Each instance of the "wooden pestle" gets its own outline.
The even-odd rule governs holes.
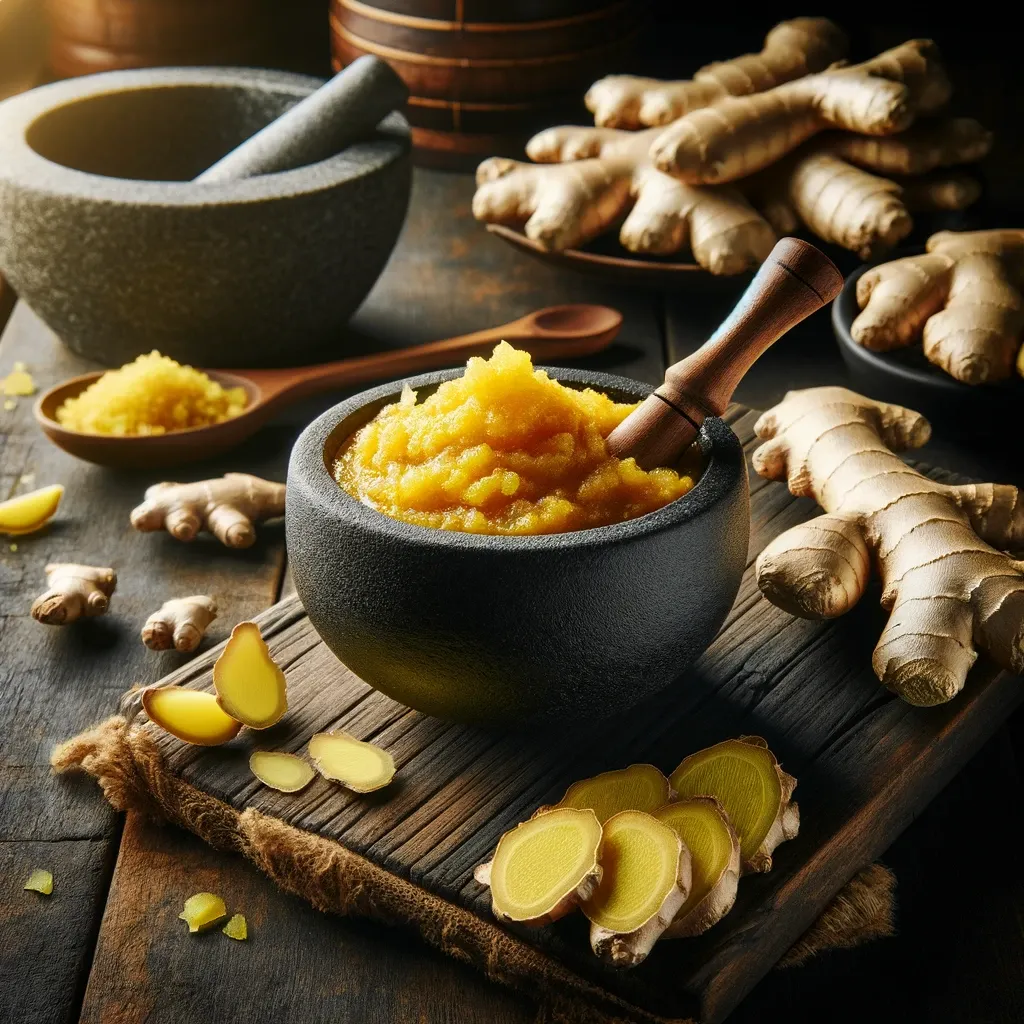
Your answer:
[[[404,105],[408,95],[407,87],[389,65],[373,55],[364,55],[355,60],[325,84],[219,160],[195,179],[196,183],[211,184],[289,170],[318,162],[334,155],[368,134],[391,111]]]
[[[620,458],[633,457],[643,469],[673,465],[695,439],[706,416],[721,416],[743,376],[760,355],[791,328],[834,299],[843,287],[843,275],[828,258],[811,244],[787,236],[778,241],[728,318],[700,348],[667,370],[664,383],[614,430],[607,439],[610,452]]]

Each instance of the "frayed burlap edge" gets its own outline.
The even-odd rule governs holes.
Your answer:
[[[183,826],[216,848],[243,854],[283,889],[300,896],[320,910],[365,917],[415,930],[423,939],[454,958],[482,970],[491,979],[542,1000],[537,1024],[688,1024],[653,1016],[589,983],[528,944],[466,910],[388,872],[332,840],[296,828],[252,809],[240,812],[166,771],[156,745],[143,729],[130,729],[124,717],[115,716],[57,747],[50,761],[57,773],[81,770],[95,776],[107,800],[118,810],[135,810]],[[877,863],[858,873],[782,960],[784,966],[795,965],[826,949],[851,947],[872,939],[893,934],[893,874]]]

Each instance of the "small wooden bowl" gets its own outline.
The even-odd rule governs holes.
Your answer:
[[[842,357],[851,375],[853,388],[871,397],[912,408],[926,415],[937,433],[950,437],[981,438],[1001,433],[1010,423],[1019,424],[1024,401],[1024,378],[1017,377],[995,384],[968,385],[957,380],[926,360],[919,342],[906,348],[883,352],[870,351],[855,341],[850,328],[860,311],[856,298],[857,281],[868,268],[867,264],[849,276],[832,309],[832,324]],[[893,252],[886,261],[923,252],[920,248]]]

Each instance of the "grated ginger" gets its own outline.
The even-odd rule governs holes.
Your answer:
[[[63,427],[83,433],[123,436],[149,436],[219,423],[241,414],[247,401],[244,388],[226,389],[201,371],[178,363],[155,350],[118,369],[108,371],[76,397],[67,400],[56,410],[56,419]]]

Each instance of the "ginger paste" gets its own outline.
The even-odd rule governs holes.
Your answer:
[[[178,363],[155,350],[116,370],[108,371],[76,397],[66,400],[56,411],[56,419],[63,427],[83,433],[124,436],[148,436],[215,424],[237,416],[246,407],[246,393],[242,387],[226,389],[201,371]]]
[[[653,511],[686,494],[694,485],[698,462],[681,471],[664,467],[645,472],[631,459],[621,460],[609,455],[605,438],[636,406],[618,403],[598,392],[565,387],[532,366],[530,355],[501,342],[489,359],[470,358],[464,376],[444,383],[420,404],[410,388],[344,443],[334,460],[333,475],[338,483],[364,503],[396,519],[421,526],[485,534],[530,535],[571,531],[626,521]]]

